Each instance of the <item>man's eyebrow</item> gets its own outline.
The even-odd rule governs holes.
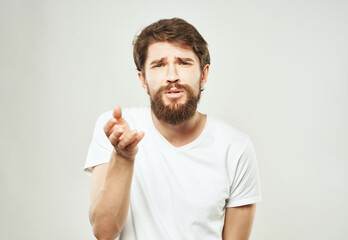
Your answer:
[[[182,58],[178,57],[176,58],[180,61],[187,62],[194,62],[194,60],[190,58]]]
[[[163,62],[166,58],[163,57],[163,58],[155,60],[153,60],[150,64],[150,65],[157,64]]]
[[[190,58],[186,58],[176,57],[176,59],[182,62],[194,62],[194,60]],[[163,61],[167,59],[168,58],[164,57],[163,58],[155,60],[154,60],[149,64],[151,65],[160,63],[165,62]]]

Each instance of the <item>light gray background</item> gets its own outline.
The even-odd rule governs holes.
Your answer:
[[[117,104],[123,106],[148,106],[148,97],[139,84],[132,57],[132,40],[134,35],[147,25],[162,18],[181,17],[193,24],[209,43],[212,61],[210,75],[199,109],[212,116],[221,118],[248,134],[254,143],[258,157],[262,184],[263,202],[259,204],[251,239],[268,240],[346,239],[348,233],[347,188],[348,146],[348,71],[348,1],[271,0],[261,1],[122,1],[86,1],[0,0],[0,71],[1,85],[0,100],[1,108],[0,239],[93,239],[88,217],[90,178],[82,171],[97,116]]]

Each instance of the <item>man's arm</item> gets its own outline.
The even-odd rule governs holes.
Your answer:
[[[222,240],[248,240],[251,232],[255,213],[256,208],[256,204],[247,205],[238,207],[230,207],[226,208],[224,228],[223,227]]]
[[[113,240],[119,235],[125,222],[128,212],[130,197],[131,184],[133,175],[135,156],[138,150],[137,145],[144,136],[143,132],[139,133],[135,130],[130,131],[128,124],[122,117],[121,107],[117,106],[114,111],[114,117],[108,121],[104,127],[104,131],[114,148],[109,163],[102,164],[94,167],[92,173],[91,196],[91,202],[89,214],[91,223],[95,237],[99,240]]]
[[[98,240],[113,240],[118,236],[123,226],[127,216],[129,207],[131,183],[133,174],[134,162],[123,159],[114,152],[112,155],[109,163],[99,165],[94,168],[92,173],[91,196],[91,204],[89,213],[90,217],[90,221],[93,228],[93,233]]]

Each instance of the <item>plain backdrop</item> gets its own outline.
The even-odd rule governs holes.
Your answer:
[[[13,240],[24,239],[28,240],[47,239],[53,240],[94,239],[88,219],[90,177],[82,172],[96,119],[101,114],[118,104],[124,107],[149,105],[148,97],[139,82],[132,57],[132,42],[134,35],[147,25],[162,18],[180,17],[193,24],[208,42],[211,56],[210,75],[198,110],[224,120],[250,136],[254,144],[258,158],[262,187],[263,201],[258,206],[251,240],[272,240],[345,239],[348,235],[348,189],[347,185],[348,151],[348,1],[328,0],[200,1],[114,1],[71,0],[67,1],[39,0],[0,0],[0,77],[1,81],[0,100],[1,111],[0,126],[0,156],[1,160],[0,177],[0,239]]]

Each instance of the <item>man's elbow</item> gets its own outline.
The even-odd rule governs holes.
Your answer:
[[[106,216],[103,216],[99,214],[91,208],[89,213],[90,217],[90,221],[93,231],[94,236],[99,240],[114,240],[120,233],[120,229],[114,221],[110,220],[110,218]]]
[[[118,236],[120,232],[116,226],[105,226],[105,224],[100,224],[94,223],[96,224],[92,224],[93,232],[94,236],[99,240],[113,240]]]

